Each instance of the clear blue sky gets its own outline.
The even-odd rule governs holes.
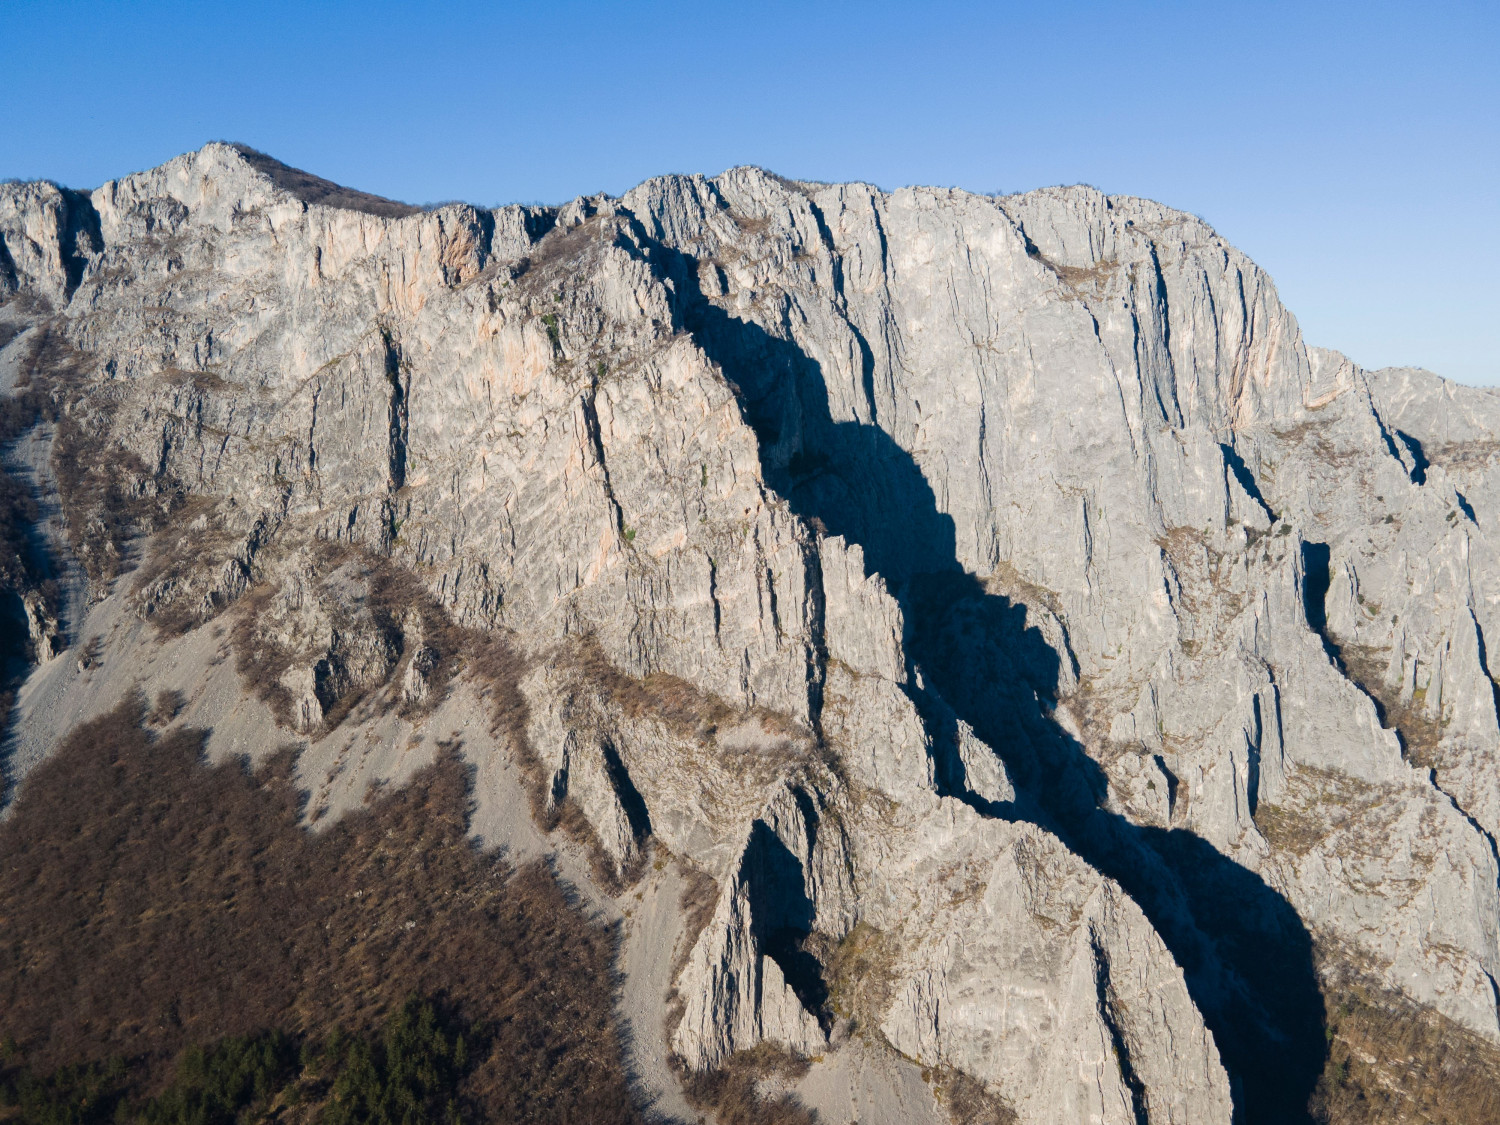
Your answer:
[[[1111,192],[1145,195],[1201,215],[1270,271],[1310,342],[1342,349],[1363,365],[1419,364],[1468,383],[1500,384],[1500,3],[1227,3],[767,3],[224,3],[0,0],[0,177],[49,178],[79,188],[155,164],[212,139],[238,139],[332,180],[409,201],[558,201],[601,189],[616,193],[653,174],[756,163],[792,177],[1012,191],[1081,180]]]

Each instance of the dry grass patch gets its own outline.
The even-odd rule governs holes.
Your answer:
[[[885,1038],[879,1029],[880,1017],[890,1006],[896,980],[895,962],[896,944],[892,936],[861,921],[820,959],[825,965],[829,991],[829,1005],[835,1014],[850,1021],[850,1031],[863,1033],[883,1043]]]
[[[309,204],[359,212],[387,219],[397,219],[421,213],[422,208],[342,186],[302,170],[288,166],[268,155],[242,144],[234,144],[235,148],[249,165],[269,178],[276,187]]]
[[[785,766],[805,756],[815,744],[810,732],[789,717],[764,707],[738,707],[682,678],[662,671],[638,677],[622,671],[607,658],[594,636],[582,636],[557,656],[570,665],[578,681],[602,693],[608,703],[627,719],[656,721],[676,738],[705,745],[713,744],[727,756],[734,752],[716,741],[725,728],[752,721],[775,742],[780,752],[767,754],[764,747],[755,755],[761,768]]]
[[[679,1075],[685,1097],[694,1108],[712,1114],[719,1125],[815,1125],[818,1116],[792,1093],[767,1091],[766,1087],[786,1084],[801,1078],[808,1070],[808,1061],[778,1045],[763,1041],[754,1048],[737,1052],[716,1068],[699,1072],[686,1071],[678,1062]]]
[[[1424,769],[1441,768],[1439,749],[1444,733],[1444,724],[1427,716],[1424,705],[1426,691],[1418,688],[1410,700],[1402,701],[1399,690],[1391,688],[1385,676],[1391,652],[1370,646],[1348,644],[1339,646],[1339,653],[1348,675],[1379,707],[1382,724],[1400,735],[1406,759]]]
[[[1213,547],[1207,534],[1196,528],[1174,527],[1156,541],[1165,563],[1176,578],[1180,597],[1178,604],[1179,645],[1187,657],[1220,651],[1227,642],[1228,632],[1224,626],[1238,617],[1248,605],[1249,595],[1243,583],[1236,590],[1234,571],[1243,563],[1240,555],[1220,551]]]
[[[1492,439],[1442,444],[1423,444],[1423,454],[1430,465],[1438,465],[1452,472],[1488,467],[1500,454],[1500,442]]]
[[[1261,800],[1253,816],[1258,829],[1272,847],[1303,856],[1337,836],[1341,854],[1383,855],[1391,845],[1390,829],[1394,818],[1401,814],[1401,801],[1390,801],[1387,790],[1334,770],[1299,765],[1287,780],[1286,790],[1274,804]]]
[[[703,691],[688,681],[664,672],[653,672],[644,677],[632,676],[622,671],[609,660],[594,637],[585,636],[578,639],[570,655],[578,676],[585,682],[600,689],[620,712],[630,719],[652,718],[660,722],[675,734],[685,738],[703,740],[711,738],[719,728],[740,718],[742,713],[717,696]]]
[[[1019,1118],[1008,1102],[997,1094],[991,1092],[981,1083],[965,1072],[949,1066],[924,1069],[923,1078],[933,1085],[938,1100],[954,1125],[1017,1125]]]

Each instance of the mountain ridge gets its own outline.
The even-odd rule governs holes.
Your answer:
[[[1350,976],[1496,1043],[1498,717],[1485,640],[1491,617],[1487,485],[1500,417],[1492,396],[1411,371],[1365,372],[1339,354],[1306,347],[1267,276],[1196,217],[1078,186],[994,198],[948,189],[795,184],[754,169],[658,179],[554,208],[453,205],[386,216],[299,200],[233,146],[212,145],[79,197],[33,184],[0,187],[5,388],[41,396],[10,454],[40,497],[56,491],[57,592],[29,573],[13,581],[39,668],[23,685],[8,771],[20,775],[64,734],[59,722],[120,692],[119,662],[173,676],[221,753],[256,749],[267,721],[307,740],[298,777],[328,816],[359,803],[362,782],[408,775],[398,743],[433,746],[432,718],[477,688],[513,700],[473,767],[578,841],[606,893],[667,855],[718,890],[689,948],[664,951],[677,1001],[658,1051],[702,1071],[767,1041],[833,1060],[800,1079],[812,1091],[857,1052],[936,1067],[967,1075],[1023,1121],[1066,1111],[1110,1121],[1298,1120],[1316,1091],[1331,1105],[1329,982]],[[522,657],[487,689],[477,638],[502,636]],[[229,646],[247,679],[187,672],[180,661]],[[56,451],[116,449],[105,464]],[[415,584],[392,601],[387,571]]]

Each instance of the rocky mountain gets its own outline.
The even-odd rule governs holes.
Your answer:
[[[330,184],[240,146],[214,144],[86,193],[40,183],[0,185],[0,383],[6,402],[3,579],[16,687],[5,769],[11,807],[25,805],[28,775],[75,726],[132,693],[176,692],[210,759],[264,762],[292,743],[305,823],[319,832],[454,749],[473,771],[471,833],[515,858],[545,857],[597,920],[619,923],[617,1002],[638,1095],[663,1117],[696,1118],[684,1097],[771,1048],[810,1060],[756,1080],[832,1121],[971,1121],[1163,1123],[1500,1119],[1499,693],[1486,642],[1500,636],[1500,396],[1410,369],[1370,371],[1306,343],[1265,273],[1194,216],[1079,186],[1010,196],[790,182],[754,168],[662,179],[558,207],[408,207]]]

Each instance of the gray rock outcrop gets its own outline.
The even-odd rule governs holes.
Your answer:
[[[1500,565],[1487,533],[1500,519],[1500,397],[1409,370],[1373,372],[1306,344],[1265,274],[1199,220],[1150,202],[1071,187],[997,198],[949,190],[790,183],[756,169],[652,180],[618,198],[583,197],[562,208],[403,208],[354,193],[312,195],[260,155],[217,143],[85,194],[30,184],[0,184],[0,317],[15,328],[0,358],[31,368],[100,459],[135,467],[95,532],[147,561],[135,576],[95,578],[94,596],[130,598],[140,615],[189,632],[235,614],[237,643],[255,646],[289,728],[311,736],[372,691],[417,711],[433,703],[446,653],[422,610],[377,599],[369,559],[403,573],[454,629],[507,637],[527,659],[514,745],[540,778],[539,807],[576,806],[613,877],[628,880],[655,848],[711,881],[717,895],[679,963],[673,1049],[695,1069],[767,1040],[816,1057],[861,1034],[927,1066],[963,1070],[1025,1121],[1180,1122],[1293,1119],[1318,1078],[1324,1031],[1318,960],[1335,952],[1390,989],[1499,1044],[1500,701],[1486,640],[1500,636]],[[57,618],[22,591],[38,658],[48,656]],[[28,361],[43,330],[71,348],[66,364]],[[64,500],[84,514],[107,502],[78,484]]]

